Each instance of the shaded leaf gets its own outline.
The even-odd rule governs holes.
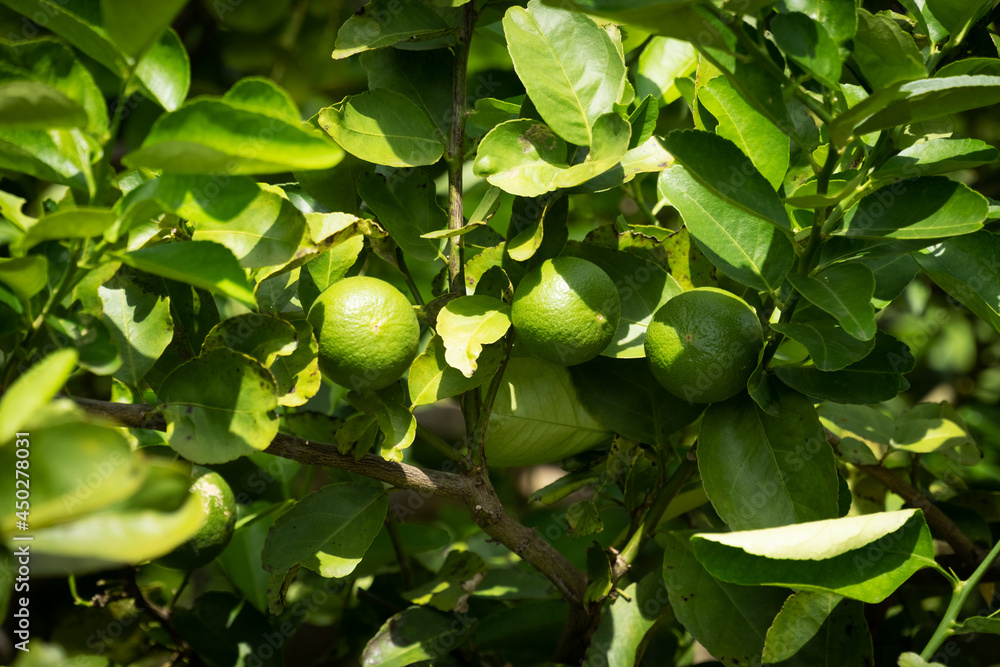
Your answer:
[[[980,229],[987,216],[988,206],[986,198],[966,186],[941,176],[929,176],[892,184],[867,195],[845,215],[841,233],[850,237],[873,239],[887,238],[902,239],[932,239],[971,233]]]
[[[674,167],[659,175],[659,191],[680,212],[689,231],[699,247],[717,268],[731,278],[756,289],[776,292],[795,261],[795,255],[791,242],[774,226],[721,199],[700,184],[682,167]]]
[[[332,56],[336,59],[346,58],[353,54],[414,39],[428,39],[442,35],[457,27],[460,14],[450,11],[436,11],[422,2],[411,2],[401,5],[389,0],[374,0],[353,15],[340,27]]]
[[[383,525],[388,507],[387,495],[384,490],[377,486],[347,482],[332,482],[302,498],[276,520],[268,532],[261,557],[265,570],[274,573],[283,573],[299,563],[325,577],[336,578],[347,576],[352,572]]]
[[[348,98],[340,104],[324,108],[319,115],[319,124],[347,152],[369,162],[395,167],[408,167],[434,164],[442,157],[444,148],[438,129],[419,106],[400,93],[385,89],[374,89]]]
[[[881,14],[873,15],[862,8],[857,11],[858,22],[853,53],[853,57],[863,75],[868,81],[872,89],[884,88],[896,82],[925,78],[927,74],[922,56],[912,36],[902,30],[891,17]]]
[[[222,99],[202,97],[191,101],[175,111],[159,116],[140,147],[125,156],[122,161],[129,167],[159,169],[180,174],[208,174],[215,173],[229,175],[277,173],[293,170],[313,170],[333,167],[342,159],[343,153],[336,144],[304,124],[246,108]]]
[[[900,179],[947,173],[976,167],[996,161],[1000,156],[1000,152],[985,142],[977,139],[963,139],[941,138],[915,144],[907,148],[890,158],[871,174],[872,180],[883,180]]]
[[[670,604],[681,624],[718,660],[739,665],[759,665],[767,631],[774,618],[779,612],[788,592],[777,589],[739,586],[715,578],[696,558],[688,539],[689,533],[670,532],[665,535],[663,574]]]
[[[651,632],[660,616],[667,610],[666,597],[660,572],[648,573],[642,580],[629,584],[607,608],[594,634],[582,663],[584,667],[597,667],[607,665],[631,666],[640,664],[646,643],[647,634]]]
[[[420,170],[407,170],[392,174],[387,178],[373,172],[363,172],[357,182],[358,192],[392,238],[406,254],[425,262],[435,261],[440,253],[440,242],[436,239],[424,238],[425,234],[446,228],[448,223],[447,214],[437,203],[434,185],[428,174]]]
[[[803,68],[828,87],[836,89],[841,73],[841,62],[837,45],[823,26],[802,13],[795,12],[787,14],[778,14],[771,20],[770,29],[775,41],[779,48]]]
[[[120,273],[97,289],[103,308],[103,320],[108,329],[123,364],[114,372],[113,376],[131,387],[138,387],[141,379],[163,353],[173,338],[174,327],[170,312],[169,298],[146,292],[126,276]]]
[[[906,345],[886,333],[878,331],[875,338],[875,347],[867,357],[838,371],[825,372],[809,366],[777,366],[773,372],[787,385],[809,396],[841,403],[860,404],[878,403],[892,398],[909,387],[909,383],[902,375],[913,369],[914,359]]]
[[[201,464],[225,462],[266,448],[277,433],[278,421],[271,412],[277,405],[277,391],[272,375],[255,360],[242,354],[224,349],[215,349],[179,366],[163,381],[158,393],[162,402],[161,410],[167,420],[167,434],[171,447],[187,459]]]
[[[874,332],[870,340],[861,340],[847,332],[834,319],[820,319],[771,324],[772,329],[803,345],[817,368],[823,371],[835,371],[840,370],[866,357],[874,348]]]
[[[984,230],[973,234],[956,237],[912,255],[930,278],[949,294],[998,331],[1000,331],[1000,267],[997,259],[1000,255],[1000,237]]]
[[[443,656],[462,643],[471,627],[464,623],[455,624],[454,616],[424,607],[409,608],[390,617],[365,647],[362,657],[362,664],[366,667],[404,667]]]
[[[874,309],[871,302],[875,287],[875,280],[872,271],[864,265],[852,263],[834,265],[823,269],[814,276],[808,277],[791,274],[787,278],[794,288],[813,304],[835,317],[846,332],[855,338],[866,341],[874,338],[876,330],[874,318]],[[823,370],[834,370],[829,367]]]
[[[840,595],[805,590],[797,592],[787,599],[767,634],[762,664],[789,667],[834,664],[872,667],[874,663],[872,643],[861,603],[851,600],[844,600]]]
[[[837,517],[837,479],[833,455],[811,402],[799,394],[786,390],[778,390],[778,416],[766,414],[749,397],[743,396],[709,406],[702,423],[699,439],[698,462],[706,492],[719,515],[735,530],[772,527]]]
[[[165,243],[121,254],[117,256],[124,264],[148,273],[199,287],[219,295],[231,297],[251,307],[255,307],[255,300],[244,273],[230,250],[221,245],[208,241],[190,241]]]

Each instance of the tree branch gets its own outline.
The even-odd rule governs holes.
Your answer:
[[[394,487],[460,501],[467,506],[473,519],[489,536],[515,553],[548,578],[571,604],[581,606],[586,586],[586,576],[563,555],[531,529],[518,522],[505,511],[493,488],[484,477],[468,477],[458,474],[429,470],[417,466],[389,461],[369,454],[358,459],[340,453],[334,445],[278,433],[265,452],[305,464],[342,469],[384,482]],[[78,405],[88,412],[129,427],[165,431],[167,426],[163,417],[150,406],[115,403],[84,398],[74,398]]]
[[[972,542],[953,521],[916,488],[890,470],[879,465],[868,465],[854,464],[856,468],[870,475],[890,490],[900,496],[911,507],[921,509],[928,523],[952,548],[961,561],[968,565],[978,565],[987,553]],[[840,437],[826,429],[827,440],[836,449],[840,441]]]

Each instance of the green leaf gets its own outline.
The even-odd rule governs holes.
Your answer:
[[[462,372],[448,364],[445,354],[445,347],[440,336],[433,336],[428,342],[426,350],[415,359],[409,370],[407,381],[411,403],[414,407],[431,403],[460,394],[475,388],[489,381],[495,372],[503,358],[502,347],[487,345],[476,359],[476,369],[472,376],[467,378]]]
[[[346,151],[368,162],[395,167],[407,167],[435,164],[441,157],[445,149],[439,131],[421,108],[408,98],[397,92],[385,89],[375,89],[347,98],[342,104],[327,107],[319,112],[319,124]]]
[[[631,127],[628,122],[616,113],[611,112],[598,117],[592,129],[592,144],[583,162],[577,163],[558,173],[555,179],[555,186],[561,188],[570,188],[581,184],[610,170],[622,160],[629,148],[631,133]]]
[[[481,556],[474,552],[457,549],[448,552],[446,559],[434,577],[426,583],[402,594],[403,598],[413,603],[432,607],[446,612],[453,611],[462,606],[467,607],[467,599],[488,570],[486,564]]]
[[[298,108],[290,94],[268,78],[256,76],[240,79],[222,96],[223,100],[235,106],[248,110],[278,116],[293,123],[301,120]]]
[[[532,119],[518,119],[498,124],[480,142],[474,165],[474,174],[506,192],[523,197],[533,197],[556,189],[555,181],[558,175],[569,167],[566,161],[567,145],[545,124]]]
[[[585,450],[610,439],[610,432],[589,414],[578,398],[567,369],[541,360],[528,357],[512,357],[506,367],[489,422],[486,443],[487,458],[493,466],[512,466],[538,462],[541,452],[547,460],[557,460]]]
[[[30,528],[35,530],[87,515],[128,499],[141,487],[149,472],[141,457],[133,454],[124,437],[112,428],[78,421],[70,421],[62,424],[49,424],[31,431],[30,445],[32,449],[31,468]],[[0,483],[0,495],[7,508],[0,523],[6,535],[14,532],[18,518],[15,512],[16,478],[13,474],[10,479]],[[18,448],[8,446],[0,449],[0,461],[15,470]],[[181,489],[186,494],[189,481]]]
[[[805,523],[774,528],[726,533],[700,533],[691,537],[691,544],[697,558],[713,576],[736,584],[778,586],[831,593],[873,604],[881,602],[918,570],[928,567],[937,568],[931,536],[920,509],[897,511]]]
[[[123,162],[127,167],[156,169],[183,174],[223,174],[227,176],[249,174],[276,173],[294,170],[313,170],[331,168],[343,158],[343,152],[330,140],[306,125],[277,116],[248,109],[222,99],[202,97],[191,101],[176,110],[159,117],[138,149],[124,156]]]
[[[32,81],[7,81],[0,84],[0,123],[9,128],[26,129],[66,128],[85,127],[89,121],[86,111],[81,106],[57,89],[44,83]]]
[[[166,174],[141,186],[130,194],[131,202],[152,199],[164,209],[193,223],[195,241],[211,241],[229,248],[244,269],[281,265],[293,259],[307,243],[305,218],[277,186],[253,183],[251,178],[235,176],[223,179],[194,175]]]
[[[885,455],[895,428],[893,420],[872,407],[831,403],[822,403],[816,409],[824,426],[840,438],[841,442],[834,448],[837,454],[849,462],[859,464],[876,464]]]
[[[954,634],[1000,634],[1000,616],[985,617],[977,616],[966,618],[951,629]]]
[[[665,599],[661,574],[657,571],[648,574],[641,580],[626,587],[612,603],[608,605],[592,638],[584,659],[583,666],[594,667],[598,665],[631,666],[640,664],[647,641],[647,636],[653,629],[661,615],[666,612],[668,606]]]
[[[362,666],[367,667],[404,667],[443,656],[462,643],[471,628],[464,623],[456,624],[454,614],[445,614],[436,610],[415,606],[391,616],[367,644],[362,655]]]
[[[724,49],[727,45],[723,36],[725,31],[721,23],[707,12],[695,7],[693,0],[642,0],[638,2],[623,2],[619,0],[572,0],[568,4],[581,12],[610,19],[616,23],[642,26],[643,31],[651,31],[657,34],[691,42],[697,41],[703,48]],[[565,0],[545,0],[546,4],[566,6]],[[746,6],[741,6],[740,11],[746,10]]]
[[[0,399],[0,442],[4,442],[31,420],[35,414],[59,392],[76,366],[78,359],[78,352],[72,348],[65,348],[53,352],[22,371],[21,375],[10,385]]]
[[[174,325],[170,315],[170,298],[146,292],[126,275],[119,273],[97,290],[103,306],[103,319],[123,363],[112,375],[131,387],[138,387],[141,379],[163,353],[173,338]]]
[[[680,294],[682,290],[675,280],[658,265],[631,254],[616,251],[584,243],[570,242],[563,251],[564,255],[579,257],[594,263],[608,274],[618,290],[621,312],[618,329],[610,344],[601,354],[605,356],[619,358],[637,358],[645,356],[644,347],[646,329],[655,312],[672,297]]]
[[[686,169],[687,173],[725,202],[785,230],[792,228],[787,213],[773,186],[762,175],[747,156],[730,140],[699,130],[674,130],[661,140],[664,146]],[[784,178],[784,169],[777,181]],[[743,131],[750,131],[750,127],[744,127]]]
[[[900,655],[897,663],[899,667],[946,667],[945,664],[937,662],[928,662],[922,659],[917,653],[909,652],[905,652]]]
[[[767,631],[787,595],[785,591],[757,587],[753,588],[735,585],[716,579],[696,558],[688,539],[689,533],[669,532],[664,537],[663,574],[669,600],[678,620],[716,659],[731,664],[755,666],[759,665]]]
[[[173,512],[150,509],[111,509],[91,514],[74,521],[61,523],[32,531],[35,539],[32,548],[32,572],[39,576],[64,576],[68,573],[85,574],[116,568],[126,565],[137,565],[166,554],[192,538],[204,524],[205,516],[203,504],[197,496],[191,495]]]
[[[227,349],[241,353],[256,360],[267,369],[280,357],[287,356],[294,352],[297,345],[295,328],[288,322],[273,316],[255,313],[248,313],[227,319],[214,326],[205,337],[202,347],[203,352],[218,349]]]
[[[287,572],[292,566],[300,563],[327,578],[345,577],[352,572],[382,527],[388,508],[387,493],[379,486],[346,482],[335,482],[326,485],[301,499],[275,521],[268,534],[261,557],[265,570],[277,574]]]
[[[0,258],[0,282],[7,285],[21,300],[26,302],[45,288],[48,280],[48,261],[44,255],[31,255],[26,257],[14,258]]]
[[[587,363],[571,367],[570,371],[575,389],[583,407],[601,423],[611,430],[633,440],[656,446],[666,442],[668,436],[696,420],[706,406],[678,399],[656,382],[644,360],[614,360],[604,357],[599,357]]]
[[[918,122],[995,104],[1000,102],[1000,76],[954,76],[920,80],[898,86],[898,91],[894,88],[887,88],[887,97],[879,100],[865,110],[874,112],[854,128],[853,135],[859,136],[875,131]],[[883,108],[879,108],[885,99],[892,100]]]
[[[29,229],[19,242],[20,248],[27,250],[39,243],[50,240],[70,238],[88,238],[101,235],[115,223],[117,216],[111,209],[87,208],[72,208],[70,209],[57,211],[40,219],[36,224]]]
[[[187,0],[167,0],[150,4],[133,2],[132,0],[100,0],[100,6],[102,23],[109,36],[117,46],[130,56],[136,57],[148,48],[164,30],[168,28],[185,4]]]
[[[785,667],[832,664],[847,665],[873,665],[873,649],[862,605],[854,600],[845,600],[837,594],[804,590],[796,592],[788,598],[767,633],[762,661],[763,665],[780,665]]]
[[[143,54],[136,66],[134,76],[143,90],[158,104],[167,111],[176,111],[186,98],[190,87],[191,72],[189,57],[180,38],[173,29],[166,29],[159,37],[152,47]]]
[[[317,257],[306,264],[306,268],[320,292],[344,277],[356,262],[364,246],[364,235],[355,235],[323,252]]]
[[[427,39],[441,36],[456,28],[459,22],[459,13],[432,9],[421,2],[398,3],[393,0],[373,0],[349,18],[339,29],[332,58],[342,59],[363,51],[389,46],[404,41]]]
[[[874,348],[874,332],[871,339],[861,340],[847,332],[834,319],[821,319],[783,323],[771,323],[772,329],[803,345],[817,368],[823,371],[835,371],[840,370],[866,357]]]
[[[658,36],[652,38],[640,54],[636,74],[636,94],[639,99],[651,95],[655,98],[658,105],[666,105],[678,99],[682,94],[675,84],[676,79],[689,75],[696,69],[698,58],[696,50],[689,42],[671,38]]]
[[[782,183],[789,165],[789,137],[743,98],[725,77],[716,77],[699,89],[698,101],[711,113],[718,122],[715,131],[718,135],[733,142],[741,152],[752,160],[754,165],[775,191]],[[763,203],[768,214],[765,218],[774,220],[781,226],[788,228],[787,214],[782,214],[774,205],[770,193],[759,185],[752,173],[747,175],[750,182],[755,182],[764,202],[753,202],[759,205]],[[733,169],[746,168],[745,162],[741,161],[729,167],[731,177],[737,176]],[[733,193],[734,198],[743,200],[738,190]],[[708,162],[703,155],[700,162]]]
[[[52,38],[40,38],[0,44],[0,53],[4,58],[3,78],[23,79],[53,88],[85,111],[88,120],[79,126],[100,137],[108,128],[108,111],[102,92],[95,82],[93,76],[80,59],[63,43]],[[44,109],[35,109],[41,118],[50,112]],[[59,126],[57,125],[39,125],[39,130]],[[16,99],[6,101],[16,103]]]
[[[322,383],[322,377],[318,365],[318,343],[314,335],[312,326],[306,319],[296,319],[289,322],[294,328],[297,341],[296,348],[290,355],[278,357],[269,368],[275,378],[279,395],[278,401],[279,405],[294,407],[303,405],[318,393]]]
[[[965,169],[969,169],[994,162],[1000,157],[1000,152],[985,142],[977,139],[960,139],[942,138],[914,144],[888,160],[871,174],[872,180],[893,180],[948,173]]]
[[[953,36],[964,34],[969,25],[980,18],[994,6],[995,2],[980,0],[926,0],[927,9],[932,12],[936,20]]]
[[[950,295],[998,331],[1000,331],[1000,273],[996,258],[1000,256],[1000,237],[986,231],[980,231],[973,234],[953,238],[914,254],[914,258],[929,277]]]
[[[452,99],[451,73],[453,69],[453,58],[448,50],[440,49],[425,51],[404,51],[397,49],[381,49],[364,53],[359,60],[367,73],[370,89],[383,89],[403,94],[419,107],[436,128],[441,142],[448,142],[451,129],[450,118]]]
[[[277,406],[277,392],[274,379],[268,371],[255,360],[242,354],[224,349],[215,349],[177,367],[161,384],[158,394],[162,402],[161,410],[167,420],[167,434],[171,447],[187,459],[202,464],[225,462],[266,448],[277,433],[279,420],[270,412]]]
[[[826,372],[810,366],[779,366],[774,369],[778,378],[787,385],[809,396],[841,403],[860,404],[873,404],[888,400],[909,387],[909,382],[902,376],[913,368],[914,360],[907,346],[888,334],[880,331],[875,336],[875,346],[869,356],[838,371]]]
[[[984,457],[961,417],[949,402],[942,403],[921,403],[909,409],[897,418],[890,445],[894,449],[900,449],[918,454],[933,452],[940,452],[964,465],[975,465]]]
[[[788,238],[774,226],[723,200],[696,181],[684,167],[676,166],[662,173],[659,178],[659,192],[680,212],[691,235],[708,258],[724,274],[755,289],[776,293],[795,260],[794,248]]]
[[[818,24],[823,25],[831,37],[839,46],[854,38],[858,24],[855,6],[853,0],[784,0],[779,6],[779,11],[783,9],[792,12],[799,12],[805,14]]]
[[[775,15],[770,24],[770,29],[776,44],[780,49],[819,81],[829,87],[836,90],[841,74],[841,62],[838,47],[822,24],[818,23],[802,13],[795,12]]]
[[[941,176],[930,176],[895,183],[884,187],[866,196],[846,214],[841,233],[850,237],[877,239],[886,237],[897,239],[932,239],[971,233],[980,229],[987,216],[988,203],[983,196],[964,185]]]
[[[927,74],[922,56],[912,36],[901,29],[891,17],[881,14],[873,15],[862,8],[857,11],[858,20],[857,31],[854,41],[853,58],[872,89],[881,89],[898,82],[925,78]]]
[[[526,9],[515,7],[508,9],[503,20],[504,31],[515,70],[524,85],[531,100],[545,121],[561,138],[576,145],[594,146],[593,127],[599,117],[612,111],[625,83],[625,64],[609,35],[586,16],[564,9],[551,7],[532,0]]]
[[[257,305],[244,273],[230,250],[221,245],[207,241],[191,241],[187,242],[169,242],[117,255],[118,259],[127,265],[145,272],[192,285],[222,296],[228,296],[252,308]]]
[[[875,287],[874,275],[868,267],[857,263],[833,265],[823,269],[814,276],[806,277],[790,274],[787,279],[807,300],[833,316],[848,334],[860,340],[867,341],[874,338],[876,330],[874,318],[874,309],[871,302]]]
[[[122,78],[127,76],[130,58],[115,44],[102,25],[97,9],[92,3],[79,0],[2,0],[3,4],[27,17],[44,17],[44,27],[61,37],[84,53],[108,68],[112,73]]]
[[[0,128],[0,168],[27,174],[46,181],[62,184],[83,192],[88,192],[94,187],[90,164],[89,145],[83,133],[78,129],[24,130]]]
[[[434,185],[429,175],[421,170],[405,170],[394,173],[387,178],[373,172],[363,172],[357,182],[358,192],[392,238],[406,254],[425,262],[432,262],[440,256],[440,241],[422,237],[427,233],[445,228],[448,223],[447,214],[437,203]]]
[[[837,517],[837,479],[833,455],[811,402],[800,394],[785,390],[778,392],[779,416],[772,416],[762,411],[749,397],[741,396],[722,403],[709,406],[703,419],[699,439],[698,462],[706,492],[720,517],[736,530],[772,527]]]
[[[511,326],[509,306],[496,298],[484,296],[465,296],[449,301],[438,314],[436,328],[443,341],[447,363],[452,367],[459,370],[467,378],[471,378],[477,368],[477,360],[485,345],[498,341],[505,335]]]

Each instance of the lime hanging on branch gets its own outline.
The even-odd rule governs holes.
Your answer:
[[[725,400],[744,390],[750,376],[756,367],[759,353],[763,345],[762,327],[754,311],[745,301],[729,292],[714,288],[698,288],[673,297],[655,313],[646,333],[645,351],[654,377],[669,391],[680,398],[696,403],[712,403]]]
[[[230,486],[220,474],[207,468],[195,466],[195,479],[189,491],[200,499],[205,513],[205,521],[194,537],[171,552],[155,561],[159,565],[173,569],[188,571],[207,565],[224,551],[233,534],[237,517],[236,512],[236,501]]]
[[[580,364],[597,356],[610,344],[618,328],[620,317],[620,301],[614,282],[600,267],[586,260],[573,257],[559,257],[546,261],[527,273],[518,285],[513,298],[511,316],[517,343],[532,355],[563,366]]]
[[[398,380],[417,356],[420,334],[419,324],[411,304],[403,294],[389,283],[372,277],[349,277],[336,282],[319,295],[309,312],[308,319],[316,331],[319,347],[319,366],[324,375],[341,386],[354,390],[375,390],[383,388]]]

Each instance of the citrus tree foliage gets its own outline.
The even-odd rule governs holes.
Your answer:
[[[281,665],[688,665],[712,656],[728,665],[986,665],[995,662],[997,529],[1000,522],[1000,208],[996,168],[1000,71],[995,1],[711,0],[410,0],[374,0],[362,7],[326,0],[168,2],[0,0],[0,481],[4,615],[31,609],[30,651],[2,656],[16,665]],[[390,375],[355,358],[336,384],[331,378],[320,293],[362,274],[389,283],[418,315],[421,343]],[[600,275],[606,299],[561,320],[557,295],[534,285],[570,263]],[[666,374],[648,326],[682,318],[686,328],[661,334],[676,349],[695,336],[716,335],[716,347]],[[237,510],[220,519],[191,483],[208,468],[230,486]],[[199,544],[207,525],[218,553],[187,572],[166,555]],[[593,311],[610,342],[559,340]],[[17,536],[31,535],[30,590],[18,582]],[[336,322],[360,350],[382,323]],[[740,324],[702,309],[708,293],[740,312]]]

